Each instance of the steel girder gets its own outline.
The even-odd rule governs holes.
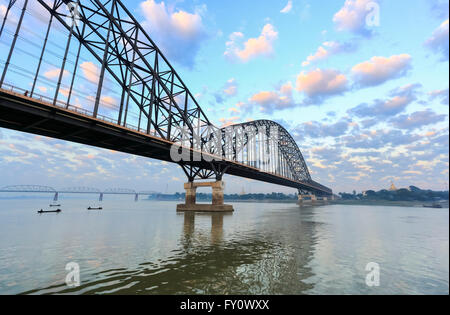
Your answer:
[[[110,188],[112,189],[108,189],[101,193],[106,194],[136,194],[137,192],[135,190],[123,188]]]
[[[62,0],[55,0],[54,7],[49,6],[44,0],[38,0],[40,4],[70,32],[102,65],[99,85],[94,112],[94,117],[98,110],[104,73],[106,70],[113,77],[123,90],[120,106],[118,125],[126,121],[126,113],[130,100],[139,107],[143,118],[147,120],[146,131],[149,135],[153,129],[161,138],[174,142],[180,140],[181,135],[175,127],[187,127],[193,138],[195,133],[202,135],[203,127],[212,125],[189,90],[174,69],[142,27],[131,14],[123,3],[118,0],[76,0],[78,14],[70,26],[67,20],[67,5],[74,1]]]
[[[40,192],[38,193],[44,192],[55,193],[56,191],[54,188],[46,186],[32,185],[18,185],[14,186],[7,186],[0,189],[1,192]]]
[[[63,188],[58,191],[60,193],[65,193],[86,194],[93,194],[102,193],[102,191],[96,188],[88,187],[69,187],[67,188]]]
[[[274,136],[270,134],[271,127],[277,128],[278,148],[282,156],[284,157],[283,161],[287,164],[290,172],[289,172],[293,180],[305,182],[311,182],[312,180],[308,168],[301,152],[296,142],[285,128],[276,122],[267,120],[258,120],[230,126],[239,132],[245,132],[245,129],[250,126],[254,127],[258,131],[262,126],[268,137]],[[239,147],[243,147],[248,145],[248,142],[242,143],[236,143],[236,138],[243,138],[237,136],[233,142],[233,155],[236,155]],[[248,137],[245,137],[246,141],[248,141]]]
[[[8,17],[9,13],[11,9],[15,4],[17,0],[9,0],[8,4],[4,13],[4,15],[2,23],[0,30],[0,36],[2,35],[4,27]]]
[[[263,146],[264,150],[268,150],[270,155],[269,159],[273,162],[275,159],[277,165],[272,165],[269,172],[296,181],[306,183],[311,183],[318,187],[328,189],[313,181],[303,156],[297,144],[287,130],[279,124],[273,121],[265,120],[258,120],[230,126],[221,129],[218,133],[212,134],[208,137],[207,150],[204,151],[217,157],[217,160],[208,163],[208,168],[192,163],[180,163],[180,164],[189,180],[202,179],[202,180],[214,178],[221,179],[228,169],[226,161],[229,160],[239,162],[239,156],[245,148],[247,153],[255,145],[255,141],[265,141],[269,139],[276,140],[277,144],[275,150],[272,148],[268,149]],[[252,151],[250,160],[244,162],[256,168],[262,168],[257,162],[262,160],[261,153],[261,149]],[[248,134],[249,127],[256,133],[265,133],[266,138],[262,140],[253,135]],[[270,134],[276,129],[276,135]],[[232,128],[232,132],[226,132]]]

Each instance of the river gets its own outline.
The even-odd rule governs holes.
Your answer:
[[[27,200],[0,200],[0,294],[192,294],[449,294],[449,210],[399,207],[331,205],[316,207],[300,207],[294,204],[256,203],[234,203],[234,214],[184,214],[175,212],[176,202],[131,201],[123,199],[103,201],[104,211],[86,211],[87,206],[97,205],[92,200],[70,199],[61,201],[63,212],[59,214],[36,214],[37,209],[48,208],[49,202],[43,199]],[[68,287],[64,281],[68,272],[65,268],[68,263],[79,264],[81,284],[77,287]],[[372,270],[366,270],[366,266],[374,262],[379,268],[379,284],[370,287],[365,279]]]

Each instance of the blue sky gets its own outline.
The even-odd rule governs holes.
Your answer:
[[[445,189],[448,181],[448,99],[449,77],[448,0],[407,0],[388,1],[350,0],[234,1],[124,1],[177,70],[211,120],[219,126],[256,119],[270,119],[282,123],[293,135],[305,157],[314,179],[338,191],[377,189],[388,187],[393,180],[398,187],[413,185],[434,189]],[[18,184],[41,184],[59,187],[73,186],[116,187],[174,192],[183,190],[184,175],[177,166],[119,153],[6,130],[0,128],[0,186]],[[272,191],[295,192],[291,189],[226,176],[227,192],[268,192]],[[85,81],[79,88],[89,92],[94,88],[98,66],[84,53],[80,73]],[[33,4],[25,26],[38,30],[40,8]],[[43,72],[47,79],[53,79],[55,69],[49,62]],[[7,33],[1,48],[0,59],[4,60],[8,39]],[[40,92],[51,97],[52,89],[41,84]],[[105,100],[114,103],[117,97],[112,90]],[[11,81],[21,82],[26,86],[31,82],[12,76]],[[4,12],[5,0],[0,0],[0,13]],[[19,61],[32,64],[32,58],[25,58]],[[17,8],[12,13],[12,20],[21,11]],[[52,38],[56,42],[64,38],[57,34]],[[87,103],[77,99],[81,107],[88,107]],[[13,30],[13,21],[8,27]]]

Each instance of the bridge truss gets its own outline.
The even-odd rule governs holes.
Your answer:
[[[0,42],[4,53],[0,55],[0,127],[8,128],[158,159],[180,164],[190,182],[199,179],[222,179],[224,173],[296,188],[301,192],[329,195],[332,190],[313,181],[298,145],[285,128],[275,122],[266,120],[249,122],[221,129],[213,125],[170,63],[144,29],[120,0],[80,0],[76,1],[60,0],[9,0],[0,31]],[[173,146],[186,151],[183,159],[175,160],[173,154]],[[43,91],[51,91],[51,95],[39,94]]]
[[[70,194],[99,195],[99,201],[103,201],[104,195],[131,195],[135,197],[136,202],[140,196],[151,196],[158,195],[158,193],[153,191],[136,191],[132,189],[120,188],[112,188],[101,190],[96,188],[88,187],[72,187],[57,189],[48,186],[30,185],[16,185],[12,186],[6,186],[0,189],[0,193],[49,193],[54,194],[54,201],[58,200],[61,194]]]

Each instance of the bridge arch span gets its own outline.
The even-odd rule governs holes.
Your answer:
[[[268,120],[257,120],[233,125],[229,126],[232,128],[240,128],[245,129],[249,127],[254,127],[258,133],[262,127],[268,139],[275,137],[277,138],[271,139],[278,142],[277,146],[280,150],[280,151],[288,165],[292,174],[293,179],[301,181],[311,181],[312,179],[305,160],[301,151],[297,143],[285,128],[277,122]],[[276,135],[271,134],[275,128]],[[222,129],[229,128],[228,126]]]

